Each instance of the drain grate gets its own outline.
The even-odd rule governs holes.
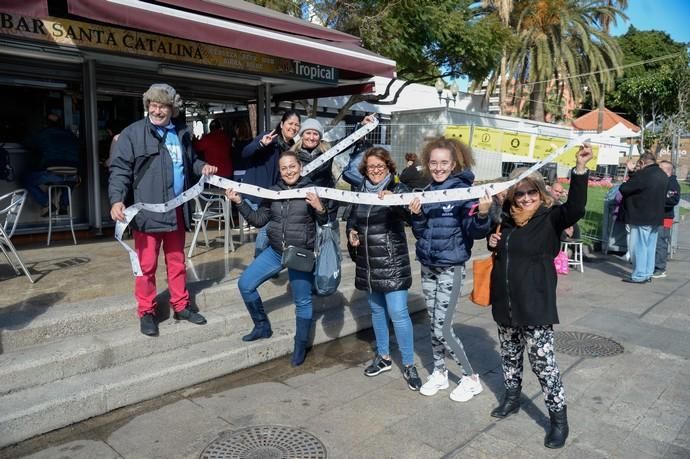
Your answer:
[[[624,349],[622,345],[608,338],[588,333],[567,331],[554,332],[555,350],[572,356],[593,357],[604,357],[617,355],[623,353]]]
[[[224,433],[216,440],[206,447],[199,458],[203,459],[325,459],[327,456],[325,447],[315,436],[310,433],[300,429],[286,426],[266,425],[262,426],[254,426]]]

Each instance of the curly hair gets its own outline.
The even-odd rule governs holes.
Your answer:
[[[429,175],[429,164],[431,151],[438,149],[444,149],[449,151],[455,163],[452,173],[470,169],[475,163],[471,148],[457,139],[442,137],[433,139],[426,143],[421,153],[422,159],[421,163],[425,172]]]
[[[372,147],[365,152],[363,156],[362,161],[359,166],[359,171],[363,177],[367,177],[367,161],[369,157],[375,157],[383,161],[391,174],[395,175],[397,171],[396,164],[392,159],[389,151],[384,148],[380,147]]]
[[[177,117],[183,107],[183,101],[180,96],[172,86],[164,83],[156,83],[151,85],[143,95],[143,102],[144,110],[148,111],[148,109],[150,102],[155,102],[161,104],[167,105],[172,107],[172,117]]]

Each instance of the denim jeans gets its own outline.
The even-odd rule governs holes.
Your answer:
[[[281,255],[269,246],[257,256],[254,260],[245,270],[238,280],[238,288],[245,304],[261,300],[260,296],[257,290],[259,286],[277,274],[282,270]],[[296,316],[300,318],[311,319],[313,310],[312,299],[313,273],[288,269],[288,275],[294,302],[296,306]]]
[[[41,186],[47,186],[47,184],[52,184],[56,185],[61,184],[74,184],[75,180],[74,177],[66,177],[46,171],[34,171],[24,177],[24,185],[30,194],[41,207],[48,207],[48,193],[41,188]],[[68,207],[68,197],[66,192],[62,190],[60,201],[60,207]]]
[[[259,229],[256,237],[255,244],[255,251],[254,255],[256,259],[269,245],[267,230],[267,225]],[[254,202],[250,200],[245,200],[253,210],[258,210],[259,205]]]
[[[635,225],[631,225],[631,241],[632,249],[631,253],[633,261],[633,271],[631,277],[633,281],[642,281],[651,277],[654,271],[656,246],[658,232],[657,231],[658,227],[647,225],[641,226]]]
[[[372,324],[376,339],[378,354],[383,356],[390,355],[389,348],[389,335],[387,318],[390,317],[401,354],[403,365],[414,365],[413,334],[413,329],[407,305],[408,291],[403,290],[388,292],[371,292],[368,299],[372,312]]]

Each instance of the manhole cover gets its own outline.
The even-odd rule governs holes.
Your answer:
[[[255,426],[228,432],[210,444],[201,454],[200,459],[279,459],[325,459],[327,456],[325,447],[315,436],[303,430],[291,427],[270,425],[268,426]]]
[[[623,346],[620,344],[608,338],[588,333],[568,331],[563,331],[559,332],[554,332],[555,347],[556,351],[574,356],[593,357],[603,357],[617,355],[623,353]]]

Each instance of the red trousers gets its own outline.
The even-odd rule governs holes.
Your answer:
[[[159,252],[162,243],[167,271],[168,285],[170,296],[170,303],[174,311],[178,312],[184,309],[189,303],[189,294],[186,287],[186,272],[184,251],[185,237],[184,222],[181,207],[177,207],[177,214],[178,228],[170,232],[140,232],[133,229],[134,244],[143,274],[135,278],[135,294],[138,316],[142,317],[146,312],[154,314],[156,305],[155,300],[157,294],[155,273],[157,269]]]

